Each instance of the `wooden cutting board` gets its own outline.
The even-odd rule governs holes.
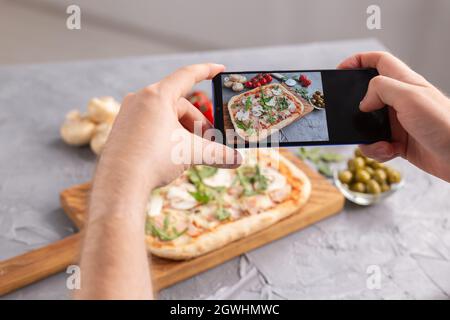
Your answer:
[[[282,149],[283,154],[305,172],[312,181],[312,193],[308,202],[300,211],[293,215],[264,230],[232,243],[212,252],[188,261],[173,261],[156,257],[150,257],[156,289],[161,289],[193,276],[248,251],[280,238],[340,211],[344,203],[344,198],[341,193],[324,178],[306,165],[290,152]],[[78,227],[82,228],[85,222],[86,207],[90,184],[84,184],[67,189],[61,193],[61,202],[65,211]]]
[[[303,170],[312,182],[312,191],[311,196],[307,204],[295,214],[259,232],[229,244],[208,254],[186,261],[175,261],[149,256],[156,290],[162,289],[207,270],[237,256],[294,232],[339,212],[344,206],[344,198],[340,192],[318,173],[311,169],[290,152],[286,150],[281,150],[282,154]],[[81,240],[81,234],[76,234],[46,247],[38,249],[14,258],[0,262],[0,295],[1,295],[65,269],[69,264],[76,263],[78,257]],[[76,185],[61,192],[60,197],[62,206],[66,213],[78,228],[82,229],[85,222],[90,183]]]

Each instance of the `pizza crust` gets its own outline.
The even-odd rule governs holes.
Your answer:
[[[194,238],[187,236],[181,236],[190,241],[183,241],[183,239],[177,243],[170,242],[164,243],[154,239],[151,235],[146,235],[146,239],[148,250],[153,254],[165,258],[176,260],[184,260],[193,258],[222,247],[227,244],[255,233],[270,226],[294,213],[304,206],[308,200],[311,192],[311,184],[309,179],[301,170],[280,154],[275,154],[274,150],[269,152],[272,161],[278,160],[288,167],[292,175],[301,181],[302,185],[299,197],[295,200],[291,199],[282,203],[271,209],[262,213],[226,223],[220,225],[213,230],[202,234]]]
[[[289,96],[296,106],[296,108],[299,108],[303,111],[292,116],[292,115],[278,123],[270,127],[270,129],[265,129],[258,131],[256,135],[248,136],[245,131],[237,127],[237,126],[234,114],[230,112],[231,108],[235,101],[241,101],[244,96],[251,94],[257,93],[262,88],[260,87],[256,88],[235,96],[230,99],[228,103],[228,110],[230,117],[230,119],[238,136],[249,143],[261,141],[265,139],[269,136],[277,132],[281,129],[287,126],[302,116],[304,111],[305,111],[305,107],[301,101],[293,94],[287,89],[280,84],[270,84],[263,87],[270,87],[278,86],[283,92],[283,94]]]

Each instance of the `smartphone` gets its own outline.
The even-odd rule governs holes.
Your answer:
[[[391,141],[391,133],[387,107],[366,114],[359,110],[359,105],[367,90],[369,81],[378,74],[377,69],[367,69],[335,70],[254,71],[236,72],[226,72],[216,75],[213,80],[214,110],[214,126],[222,133],[225,144],[234,147],[257,147],[351,144],[367,144],[382,140]]]

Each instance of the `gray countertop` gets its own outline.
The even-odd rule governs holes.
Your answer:
[[[234,299],[355,298],[379,299],[388,298],[449,298],[450,291],[450,185],[421,171],[398,158],[393,164],[403,172],[407,182],[404,188],[382,203],[365,209],[348,203],[340,214],[227,262],[222,265],[162,291],[159,298],[230,298]],[[88,148],[77,149],[65,146],[59,138],[58,130],[66,112],[73,108],[84,109],[89,99],[94,96],[111,95],[120,100],[128,91],[133,91],[155,81],[182,65],[206,61],[212,61],[227,64],[228,70],[301,69],[334,68],[343,58],[357,51],[384,49],[376,40],[355,40],[292,46],[131,58],[124,59],[6,67],[0,67],[0,227],[0,259],[5,259],[52,242],[74,232],[74,227],[60,207],[58,195],[61,189],[90,180],[94,169],[95,158]],[[68,299],[72,293],[66,289],[66,273],[61,273],[3,297],[7,299]],[[379,271],[380,287],[374,290],[370,285],[373,280],[372,270]],[[198,87],[210,92],[210,83],[204,82]],[[345,152],[351,152],[349,147],[333,147]]]

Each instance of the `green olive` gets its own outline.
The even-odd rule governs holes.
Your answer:
[[[361,157],[355,157],[354,160],[354,165],[356,170],[360,169],[364,169],[365,165],[364,159]]]
[[[368,166],[367,166],[363,169],[369,173],[371,177],[374,175],[375,171],[372,167]]]
[[[374,168],[374,165],[376,161],[374,159],[366,157],[365,160],[366,165],[371,167]]]
[[[376,169],[373,176],[375,181],[376,181],[380,184],[381,184],[385,183],[387,178],[387,174],[386,174],[385,170],[381,169]]]
[[[342,183],[346,183],[346,184],[350,183],[353,177],[353,175],[349,170],[346,170],[339,172],[339,179]]]
[[[369,180],[366,184],[367,192],[371,194],[377,194],[381,193],[381,189],[380,185],[377,181],[373,180]]]
[[[347,166],[348,170],[349,170],[353,172],[357,169],[355,167],[355,163],[354,159],[349,159],[347,163]]]
[[[357,182],[361,182],[364,183],[370,180],[371,176],[370,175],[366,170],[362,169],[358,169],[356,172],[355,179]]]
[[[361,148],[356,148],[354,151],[355,158],[356,157],[362,157],[365,155],[363,155],[361,150],[359,149]]]
[[[388,171],[388,179],[389,183],[399,183],[401,180],[401,176],[399,172],[395,170],[392,169]]]
[[[385,165],[382,163],[375,161],[374,161],[371,166],[375,169],[381,169],[385,168]]]
[[[386,183],[382,183],[384,184],[381,184],[381,192],[385,192],[390,190],[390,185]]]
[[[357,182],[355,183],[353,183],[350,188],[353,191],[363,193],[365,192],[366,188],[364,184],[365,183]]]

